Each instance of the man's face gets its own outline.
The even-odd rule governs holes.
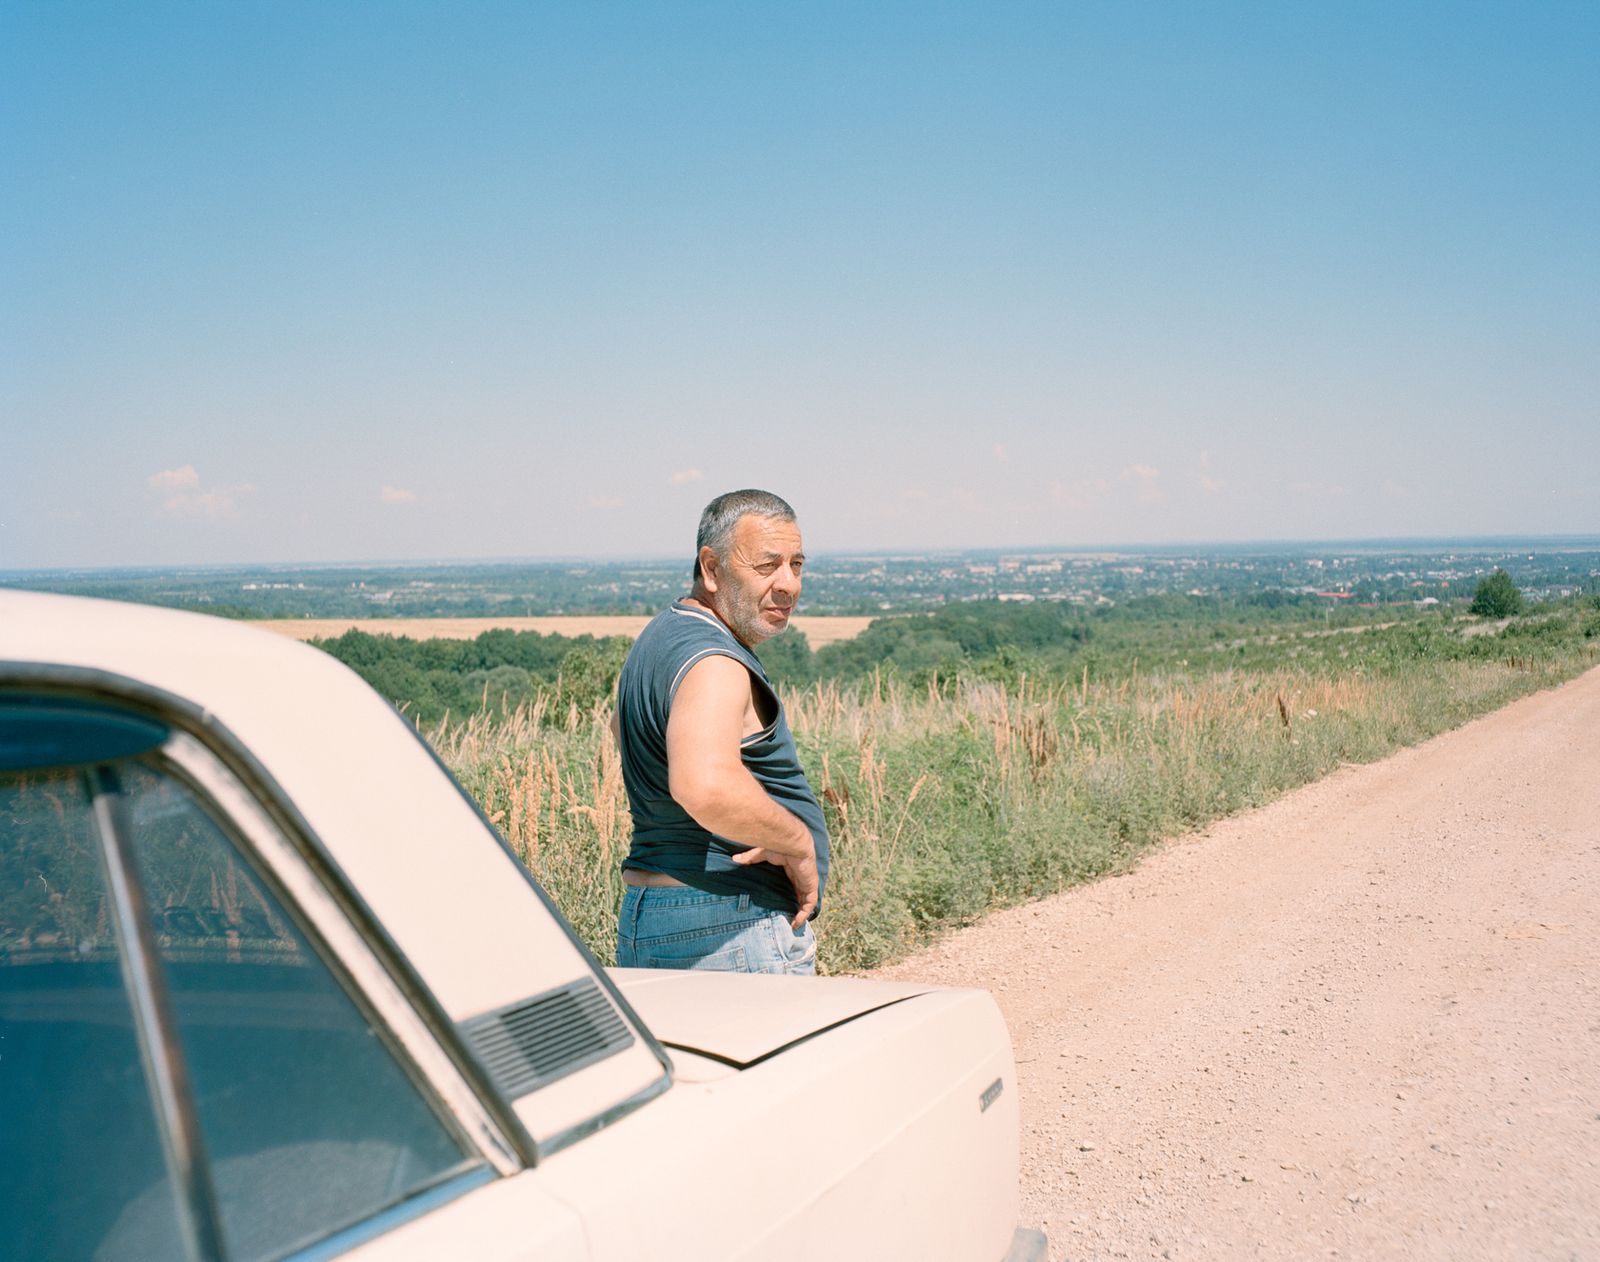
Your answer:
[[[801,572],[804,561],[800,531],[795,523],[747,515],[738,521],[732,535],[727,558],[715,567],[716,590],[712,595],[711,605],[740,641],[751,647],[785,630],[801,590]]]

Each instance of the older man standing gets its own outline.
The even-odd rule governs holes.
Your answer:
[[[792,507],[769,491],[743,490],[723,494],[709,504],[700,518],[692,591],[653,619],[635,642],[620,675],[615,723],[633,822],[633,844],[623,866],[626,889],[619,920],[617,962],[621,966],[811,974],[815,969],[815,938],[809,921],[818,913],[828,866],[828,840],[821,808],[804,775],[778,695],[752,649],[786,628],[801,590],[802,540]]]

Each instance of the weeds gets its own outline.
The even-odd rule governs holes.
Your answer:
[[[1061,677],[931,677],[917,685],[876,671],[857,686],[817,683],[785,697],[803,762],[828,814],[834,860],[819,935],[822,971],[836,973],[886,963],[953,924],[1123,868],[1159,839],[1264,802],[1347,763],[1366,763],[1576,674],[1600,659],[1594,612],[1587,608],[1515,622],[1497,634],[1465,636],[1449,621],[1372,629],[1358,636],[1275,636],[1272,643],[1167,646],[1158,669],[1084,664]],[[543,699],[440,723],[428,737],[602,960],[610,960],[629,829],[625,794],[604,701],[585,709],[566,702],[556,722]]]

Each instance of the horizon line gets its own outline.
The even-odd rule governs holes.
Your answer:
[[[1600,549],[1600,534],[1566,533],[1541,534],[1397,535],[1303,538],[1274,538],[1151,543],[1045,544],[1018,546],[974,545],[916,548],[861,548],[819,552],[811,558],[909,558],[926,556],[999,555],[1065,555],[1174,553],[1248,549],[1373,548],[1407,545],[1434,548],[1474,546],[1557,545],[1572,550]],[[558,553],[505,556],[467,556],[307,561],[252,561],[42,565],[0,569],[0,582],[16,576],[158,572],[228,572],[265,569],[291,570],[425,567],[599,564],[690,564],[690,559],[674,554],[596,554]]]

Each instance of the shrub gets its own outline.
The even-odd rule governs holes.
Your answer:
[[[1522,593],[1505,569],[1496,569],[1493,573],[1479,581],[1469,611],[1480,616],[1496,618],[1513,616],[1521,612],[1523,605]]]

